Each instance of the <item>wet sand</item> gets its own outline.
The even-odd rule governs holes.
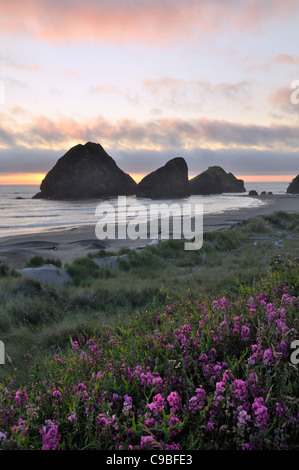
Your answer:
[[[95,226],[82,226],[54,229],[37,233],[33,233],[0,238],[0,261],[7,264],[12,268],[20,269],[24,267],[26,262],[33,256],[37,255],[46,258],[57,259],[61,260],[62,264],[70,263],[76,258],[87,255],[90,252],[103,248],[110,251],[116,251],[122,247],[134,249],[139,249],[145,246],[151,241],[150,238],[133,240],[128,239],[112,240],[100,240],[96,237],[95,230]],[[204,215],[203,222],[204,232],[229,229],[233,225],[244,220],[254,217],[268,215],[276,211],[299,212],[299,195],[289,195],[256,196],[255,197],[263,200],[265,204],[250,208],[237,210],[226,211],[222,213],[216,213]]]

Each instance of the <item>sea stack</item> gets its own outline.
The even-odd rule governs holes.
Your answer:
[[[288,187],[287,189],[287,193],[292,194],[299,194],[299,173],[292,181]]]
[[[137,189],[136,196],[139,197],[158,199],[181,198],[190,196],[190,190],[188,178],[188,169],[186,161],[181,157],[170,159],[164,166],[159,168],[146,176],[139,182]]]
[[[233,193],[237,193],[246,192],[243,180],[238,179],[231,173],[226,173],[225,170],[218,166],[212,166],[205,171],[190,180],[190,190],[192,195],[208,195],[212,194]]]
[[[33,198],[44,198],[61,200],[72,199],[80,199],[99,198],[122,195],[133,195],[136,193],[137,183],[127,174],[120,169],[112,158],[106,152],[101,145],[97,143],[87,142],[85,145],[79,144],[71,148],[65,155],[60,158],[52,169],[47,174],[40,186],[40,192],[36,194]]]

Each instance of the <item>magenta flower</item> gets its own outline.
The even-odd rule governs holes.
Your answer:
[[[170,411],[173,412],[179,411],[181,407],[181,401],[179,396],[177,392],[171,392],[169,396],[168,395],[167,400],[170,406],[171,406]]]
[[[158,414],[159,412],[163,410],[165,405],[165,401],[161,394],[158,394],[153,397],[152,403],[148,404],[147,404],[146,408],[150,409],[154,415]]]
[[[58,425],[54,424],[51,420],[46,420],[45,423],[46,424],[40,431],[41,436],[42,434],[42,441],[43,443],[42,450],[58,450],[59,446],[59,443],[61,436],[58,432]]]

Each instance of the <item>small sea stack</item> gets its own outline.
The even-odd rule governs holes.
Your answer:
[[[186,161],[181,156],[170,160],[163,166],[154,171],[143,178],[138,185],[136,195],[138,197],[157,199],[181,198],[190,196],[190,188],[188,178],[188,167]]]
[[[289,194],[299,194],[299,173],[292,181],[289,185],[286,192]]]
[[[219,166],[212,166],[205,171],[190,180],[190,188],[191,194],[196,195],[208,195],[212,194],[233,193],[242,193],[246,191],[243,180],[238,179],[231,173],[227,173],[224,169]]]

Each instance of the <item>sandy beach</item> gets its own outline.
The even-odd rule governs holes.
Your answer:
[[[124,240],[100,240],[96,237],[95,230],[95,226],[87,226],[67,227],[59,229],[55,229],[36,233],[26,234],[0,238],[0,261],[7,264],[11,267],[17,269],[23,268],[26,262],[33,256],[38,255],[44,258],[59,259],[63,264],[70,263],[77,257],[85,256],[90,252],[102,248],[111,251],[116,251],[123,247],[135,249],[141,248],[151,241],[150,239]],[[227,211],[220,213],[216,213],[205,215],[203,220],[204,232],[228,229],[232,225],[247,219],[271,214],[276,211],[299,212],[299,195],[289,195],[256,196],[264,201],[265,204],[253,208]]]

